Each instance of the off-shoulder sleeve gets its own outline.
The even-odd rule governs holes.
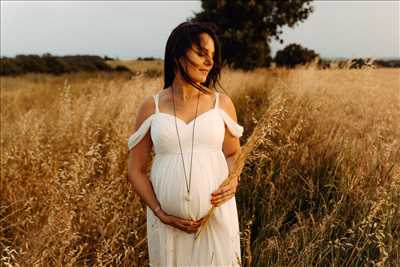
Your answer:
[[[144,121],[143,122],[137,130],[129,137],[128,142],[128,151],[130,150],[137,144],[141,141],[146,134],[151,125],[153,115],[151,115]]]
[[[229,130],[232,134],[233,135],[238,138],[242,136],[244,128],[233,120],[223,109],[219,108],[218,107],[219,112],[227,126]]]

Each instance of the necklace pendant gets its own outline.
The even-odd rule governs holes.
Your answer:
[[[190,201],[190,198],[189,194],[186,194],[185,196],[185,200],[188,201]]]

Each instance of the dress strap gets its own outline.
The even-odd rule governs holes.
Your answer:
[[[232,134],[234,136],[238,138],[239,138],[243,135],[244,127],[240,125],[236,122],[222,109],[218,109],[219,115],[220,113],[222,117],[229,130]]]
[[[239,138],[243,135],[244,127],[233,120],[222,108],[218,108],[219,104],[219,92],[216,92],[216,97],[215,108],[221,116],[224,122],[232,135],[238,138]]]
[[[151,126],[152,120],[154,113],[153,113],[142,122],[142,123],[135,132],[130,135],[128,139],[128,151],[130,150],[140,142],[144,137],[150,128]],[[155,104],[155,113],[159,112],[158,104],[159,100],[159,93],[155,94],[153,97]]]
[[[136,131],[129,136],[128,141],[128,151],[130,150],[140,142],[144,137],[151,126],[153,115],[154,114],[152,114],[142,122],[142,123]]]
[[[158,107],[159,99],[159,93],[158,93],[154,95],[153,96],[155,104],[155,113],[158,113],[159,111],[159,105]]]
[[[219,100],[219,92],[214,93],[216,94],[216,97],[214,109],[217,109],[218,108]]]

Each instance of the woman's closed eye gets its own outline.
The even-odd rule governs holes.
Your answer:
[[[206,54],[202,52],[198,52],[196,53],[200,56],[206,56]]]
[[[204,56],[208,56],[211,60],[213,57],[213,55],[209,56],[205,53],[203,52],[198,51],[197,54],[199,56],[203,57]]]

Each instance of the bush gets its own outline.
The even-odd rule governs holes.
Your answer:
[[[5,57],[6,58],[1,58],[0,63],[0,75],[4,76],[7,75],[16,75],[23,72],[21,67],[17,65],[15,61],[9,58]]]
[[[396,68],[400,68],[400,59],[388,59],[386,60],[382,59],[378,59],[380,60],[375,60],[375,62],[379,67]]]
[[[306,48],[304,48],[297,44],[291,44],[287,46],[282,50],[279,50],[276,54],[275,58],[275,62],[277,66],[282,66],[292,68],[296,66],[297,65],[303,65],[312,62],[318,55],[312,50],[310,50]]]
[[[143,57],[138,57],[137,60],[150,61],[156,60],[156,58],[152,57],[145,57],[141,58]]]
[[[108,61],[107,60],[111,61],[115,60],[113,58],[109,57],[106,55],[104,56],[104,60]]]
[[[132,71],[128,68],[124,66],[120,65],[117,66],[113,69],[118,72],[130,72]]]
[[[81,55],[73,56],[65,56],[59,57],[46,53],[41,56],[35,55],[18,55],[14,58],[3,57],[0,61],[0,75],[17,75],[29,73],[47,73],[59,75],[65,73],[84,71],[86,72],[103,71],[111,72],[115,70],[106,63],[104,59],[98,56]]]
[[[47,71],[47,69],[46,65],[40,56],[36,55],[17,55],[15,59],[15,63],[21,67],[23,73],[35,72],[42,73],[48,72]]]
[[[46,54],[42,56],[42,60],[44,64],[46,67],[46,71],[47,73],[56,74],[61,74],[69,71],[68,67],[63,61],[58,58],[54,57],[49,54]]]

